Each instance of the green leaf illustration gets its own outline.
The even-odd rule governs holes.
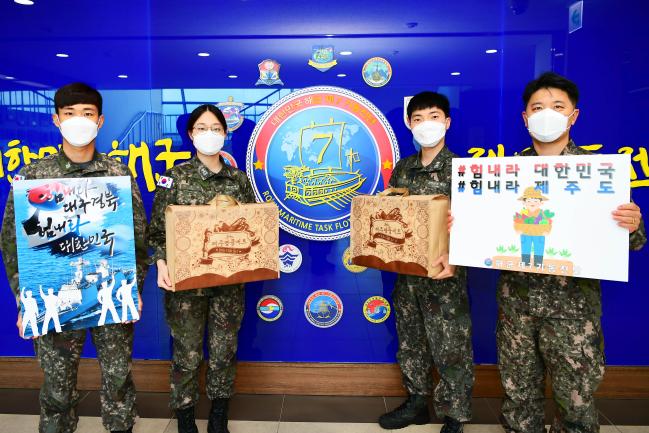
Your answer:
[[[566,249],[564,249],[559,252],[560,256],[565,257],[567,257],[566,258],[571,256],[571,253]]]
[[[546,249],[546,254],[549,256],[556,256],[558,253],[558,251],[553,248],[550,248]]]
[[[496,249],[498,253],[504,253],[508,250],[502,245],[499,245]]]
[[[519,251],[519,248],[518,248],[513,244],[509,246],[508,250],[513,253],[515,253]]]

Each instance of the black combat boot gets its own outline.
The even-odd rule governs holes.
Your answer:
[[[228,412],[229,398],[218,398],[213,400],[209,416],[207,433],[230,433],[227,427],[228,421]]]
[[[458,421],[453,418],[446,416],[444,419],[444,424],[439,433],[463,433],[463,423]]]
[[[420,425],[427,424],[430,420],[427,404],[427,397],[422,395],[410,395],[404,403],[392,411],[382,415],[379,419],[379,425],[384,429],[390,430],[403,428],[413,424]]]
[[[199,433],[196,425],[195,420],[194,406],[192,406],[184,409],[180,409],[175,411],[178,422],[178,433]]]

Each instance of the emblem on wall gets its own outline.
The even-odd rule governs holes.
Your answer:
[[[243,103],[238,102],[234,102],[234,98],[230,95],[227,102],[221,102],[216,105],[222,112],[226,120],[228,132],[232,132],[238,129],[242,124],[244,120],[244,117],[241,111],[244,105]]]
[[[380,296],[373,296],[366,300],[363,306],[363,314],[367,320],[373,323],[380,323],[385,322],[390,315],[391,309],[389,302],[384,298]]]
[[[338,323],[342,316],[343,312],[343,305],[341,300],[338,295],[331,291],[327,290],[316,290],[308,296],[304,306],[305,315],[308,321],[316,327],[325,328],[331,327]]]
[[[258,316],[263,320],[269,322],[276,321],[282,316],[284,308],[282,301],[278,297],[270,295],[266,295],[261,297],[258,302],[256,307]]]
[[[246,157],[247,171],[258,201],[275,201],[280,210],[280,225],[282,229],[300,237],[313,240],[334,240],[349,236],[350,203],[353,197],[360,194],[371,194],[386,187],[395,164],[399,156],[396,138],[388,122],[376,106],[356,93],[336,87],[311,87],[291,93],[272,106],[260,120],[251,136]]]
[[[390,64],[386,59],[379,57],[373,57],[366,61],[362,69],[362,75],[365,82],[372,87],[383,87],[390,81],[392,74],[392,69]]]
[[[279,250],[280,270],[285,273],[292,273],[299,269],[302,263],[302,254],[300,250],[296,246],[289,244],[285,244],[280,246]]]
[[[255,85],[264,85],[271,86],[276,84],[283,85],[283,83],[279,76],[280,64],[276,61],[271,59],[267,59],[258,64],[259,72],[259,78]]]
[[[312,52],[312,56],[308,63],[311,66],[321,71],[321,72],[325,72],[330,69],[337,64],[337,60],[334,57],[334,47],[331,45],[317,45],[313,47]]]

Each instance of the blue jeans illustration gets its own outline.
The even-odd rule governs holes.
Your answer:
[[[522,260],[526,265],[530,265],[530,261],[532,253],[534,254],[534,265],[536,266],[541,265],[543,261],[545,240],[545,236],[536,236],[521,234],[521,254]]]

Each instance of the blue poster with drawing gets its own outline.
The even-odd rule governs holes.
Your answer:
[[[129,176],[61,179],[16,180],[13,185],[15,206],[16,235],[23,334],[27,338],[54,332],[93,327],[139,319],[131,191],[131,182]]]

